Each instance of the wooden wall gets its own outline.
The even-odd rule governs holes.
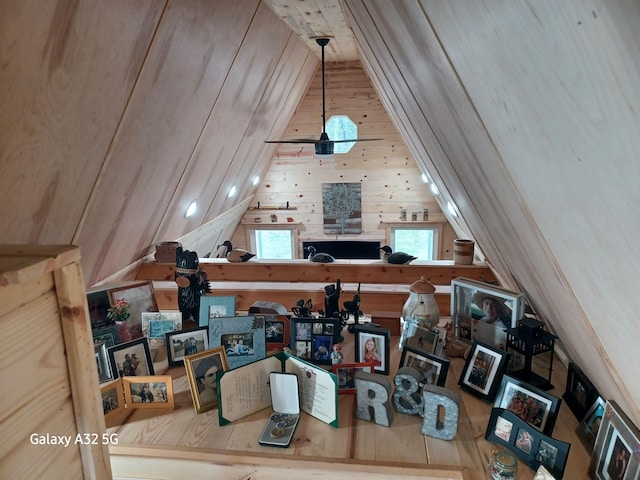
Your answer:
[[[235,246],[248,248],[247,226],[271,225],[270,214],[276,214],[279,223],[286,223],[286,216],[299,223],[299,243],[308,240],[374,240],[388,243],[387,230],[389,223],[413,224],[417,226],[438,226],[442,228],[440,259],[451,259],[453,243],[456,235],[427,186],[421,179],[422,171],[389,117],[360,62],[336,62],[326,61],[326,87],[327,121],[334,115],[347,115],[357,125],[359,138],[383,138],[377,141],[359,142],[347,153],[335,155],[328,159],[315,158],[313,145],[295,144],[279,144],[267,173],[260,185],[251,204],[252,209],[246,212],[232,239]],[[323,230],[322,184],[352,181],[361,184],[363,233],[359,235],[327,235]],[[322,128],[322,71],[319,67],[309,89],[297,109],[282,138],[319,138]],[[422,223],[422,211],[429,208],[429,223]],[[402,209],[408,210],[408,220],[401,223],[400,214]],[[268,207],[284,207],[287,203],[296,210],[273,210]],[[411,212],[418,212],[419,222],[411,222]],[[262,210],[255,210],[258,201]],[[298,253],[302,256],[301,245]]]

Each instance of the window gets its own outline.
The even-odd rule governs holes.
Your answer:
[[[439,229],[432,227],[428,228],[404,227],[391,227],[391,247],[393,251],[404,252],[417,257],[420,260],[433,260],[438,258],[438,237]]]
[[[294,237],[294,230],[290,228],[265,228],[263,229],[250,229],[250,233],[252,249],[255,253],[257,259],[291,259],[295,258],[294,253],[295,238]]]
[[[334,140],[357,139],[357,126],[347,115],[334,115],[326,122],[326,132],[330,139],[336,141]],[[334,153],[348,153],[355,144],[355,142],[348,142],[346,143],[338,143],[334,144]]]

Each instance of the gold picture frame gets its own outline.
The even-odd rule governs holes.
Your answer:
[[[153,409],[174,409],[174,395],[171,375],[154,375],[152,376],[126,376],[122,378],[126,404],[128,408]]]
[[[229,366],[224,346],[218,346],[208,350],[184,357],[185,370],[188,378],[194,406],[196,413],[202,413],[217,407],[218,403],[217,378],[217,373],[229,370]]]

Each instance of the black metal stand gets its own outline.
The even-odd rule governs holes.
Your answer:
[[[507,341],[506,346],[508,351],[510,348],[524,356],[524,367],[520,370],[514,372],[510,372],[509,375],[526,382],[545,391],[555,388],[551,382],[551,377],[553,365],[555,341],[558,337],[552,334],[542,330],[542,322],[531,320],[522,320],[519,327],[507,329]],[[532,371],[533,357],[546,352],[550,352],[550,362],[548,372],[548,377],[546,378]]]

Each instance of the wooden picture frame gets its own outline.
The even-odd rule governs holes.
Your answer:
[[[390,368],[390,330],[377,327],[361,325],[356,325],[353,329],[355,344],[355,360],[357,363],[364,362],[374,362],[375,373],[388,375]]]
[[[570,362],[567,369],[567,378],[566,389],[562,397],[567,405],[579,422],[583,419],[589,409],[600,395],[595,387],[576,363]]]
[[[151,409],[174,409],[174,398],[172,378],[169,374],[160,376],[126,376],[122,378],[126,404],[128,408]]]
[[[102,400],[103,410],[105,421],[107,421],[116,416],[125,410],[126,406],[122,380],[118,379],[101,385],[100,389]]]
[[[605,405],[604,413],[596,439],[588,472],[594,480],[635,480],[640,478],[640,431],[631,421],[615,402],[608,400]]]
[[[286,347],[290,347],[290,319],[287,315],[265,314],[265,339],[267,352],[274,351],[282,351]]]
[[[571,445],[570,443],[557,440],[540,432],[513,413],[502,408],[493,407],[485,435],[485,439],[504,447],[516,455],[531,468],[535,471],[542,465],[558,480],[562,479],[565,469]]]
[[[226,354],[225,347],[218,346],[205,351],[184,357],[184,364],[188,379],[193,402],[196,413],[202,413],[215,408],[218,404],[218,390],[217,381],[218,373],[229,370],[229,365]]]
[[[460,376],[458,383],[460,387],[468,392],[480,397],[489,402],[493,402],[495,398],[503,376],[505,372],[509,355],[506,351],[498,349],[483,343],[476,340],[472,345],[463,370]]]
[[[552,435],[562,399],[552,395],[523,381],[504,374],[495,402],[493,406],[510,411],[537,430],[546,435]]]
[[[101,384],[113,381],[114,379],[107,351],[106,343],[102,342],[99,343],[94,343],[94,350],[97,369],[98,373],[99,383]]]
[[[256,314],[247,316],[213,317],[209,319],[209,348],[221,346],[225,348],[226,356],[230,370],[267,357],[266,355],[265,314]]]
[[[165,346],[165,334],[171,332],[182,330],[182,313],[178,311],[176,312],[142,312],[141,317],[142,334],[149,339],[150,346]]]
[[[200,297],[199,324],[200,327],[208,327],[210,319],[216,317],[232,317],[236,316],[236,296],[228,296],[206,295]]]
[[[476,340],[502,350],[506,350],[506,329],[517,327],[518,321],[524,317],[525,294],[513,291],[478,281],[462,277],[457,277],[451,281],[451,302],[450,310],[455,339],[469,344]],[[491,324],[486,319],[482,304],[485,297],[496,302],[498,319]]]
[[[297,357],[315,365],[332,365],[331,354],[333,345],[340,342],[340,320],[336,318],[295,317],[290,319],[290,348]]]
[[[606,402],[602,397],[598,397],[578,426],[575,431],[578,437],[588,452],[592,452],[594,447],[596,438],[605,412]]]
[[[446,380],[450,363],[448,359],[442,358],[409,345],[404,345],[398,369],[399,368],[406,367],[411,367],[417,370],[421,375],[421,386],[428,384],[444,387]]]
[[[165,344],[167,352],[167,358],[169,367],[184,366],[184,357],[208,350],[209,346],[209,342],[208,327],[197,327],[192,329],[169,332],[165,333]]]
[[[338,394],[356,394],[355,377],[355,372],[360,370],[369,373],[375,373],[374,362],[361,362],[359,363],[341,363],[332,365],[332,372],[335,373],[338,379]]]
[[[142,312],[156,312],[159,310],[156,302],[152,284],[149,280],[107,290],[111,306],[113,307],[118,300],[123,300],[129,303],[129,308],[130,316],[127,322],[127,328],[133,340],[143,336],[142,329]]]
[[[107,349],[111,366],[111,371],[114,378],[120,378],[126,376],[151,376],[155,374],[147,337],[143,337],[138,339],[116,345]],[[133,358],[127,358],[127,354]]]

